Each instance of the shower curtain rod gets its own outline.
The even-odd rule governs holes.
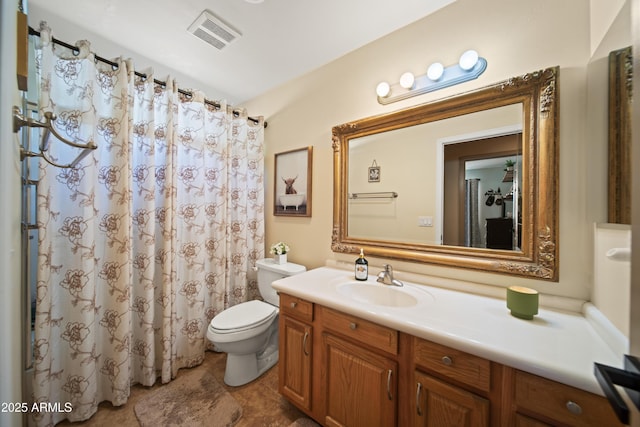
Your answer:
[[[71,50],[76,54],[80,53],[78,47],[52,37],[52,42]],[[120,66],[116,63],[107,59],[94,54],[95,59],[112,66],[115,70]],[[205,99],[204,102],[218,109],[222,106],[219,103]],[[29,25],[29,34],[40,37],[41,33]],[[192,97],[194,93],[178,88],[178,92],[188,97]],[[146,79],[147,75],[134,70],[135,75],[144,79]],[[154,79],[154,83],[166,87],[166,82]],[[256,124],[259,123],[259,119],[251,117],[246,118]],[[239,116],[239,110],[232,110],[235,117]],[[265,120],[264,127],[266,128],[268,124]]]

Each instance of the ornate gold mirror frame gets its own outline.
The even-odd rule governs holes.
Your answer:
[[[608,223],[631,224],[631,108],[632,98],[633,62],[631,46],[609,53],[609,142]]]
[[[334,157],[334,197],[332,247],[333,252],[357,254],[362,247],[368,255],[379,257],[522,276],[557,282],[559,269],[558,222],[558,89],[557,84],[559,68],[554,67],[530,73],[461,95],[382,115],[367,118],[335,126],[332,130]],[[348,189],[349,141],[356,138],[504,106],[519,103],[523,106],[522,239],[520,251],[420,244],[397,241],[350,237],[348,227]]]

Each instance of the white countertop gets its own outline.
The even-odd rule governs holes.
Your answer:
[[[540,306],[538,315],[532,320],[524,320],[511,316],[506,306],[506,300],[406,282],[403,289],[419,299],[418,304],[410,307],[394,307],[359,302],[345,295],[338,289],[340,284],[355,281],[352,272],[330,267],[321,267],[304,273],[275,281],[272,286],[277,290],[331,308],[422,338],[594,393],[603,395],[593,373],[595,362],[617,367],[622,366],[622,354],[616,354],[606,343],[582,314],[552,310]],[[375,282],[375,277],[369,275],[369,281],[378,286],[386,286]]]

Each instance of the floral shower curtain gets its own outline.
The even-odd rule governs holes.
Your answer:
[[[264,255],[263,122],[254,124],[243,114],[236,118],[223,101],[216,107],[205,101],[202,94],[195,92],[191,97],[181,94],[169,78],[164,85],[156,84],[150,71],[145,79],[134,74],[131,62],[119,60],[117,68],[95,60],[87,42],[79,42],[80,51],[77,56],[52,44],[50,29],[42,26],[38,55],[41,112],[52,111],[57,115],[56,129],[70,140],[84,144],[93,140],[99,147],[72,169],[60,169],[41,161],[38,196],[39,250],[34,352],[34,401],[70,403],[73,411],[66,414],[35,414],[36,425],[52,425],[64,418],[74,421],[90,418],[102,400],[119,406],[127,401],[130,384],[152,385],[159,376],[164,384],[176,376],[178,368],[200,365],[208,344],[205,335],[210,318],[227,307],[258,296],[253,263]],[[60,163],[67,163],[79,152],[51,139],[49,156]]]

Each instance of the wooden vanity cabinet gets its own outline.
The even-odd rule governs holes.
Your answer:
[[[467,426],[472,427],[489,426],[489,400],[443,381],[437,379],[420,371],[415,371],[414,382],[416,389],[416,404],[413,425],[426,427],[431,426]]]
[[[279,334],[279,392],[291,402],[301,409],[311,412],[312,406],[312,389],[313,349],[313,304],[307,301],[287,295],[281,294],[280,299]]]
[[[488,360],[415,337],[413,352],[414,373],[413,378],[413,426],[458,426],[481,427],[492,425],[499,425],[500,411],[494,411],[492,423],[491,399],[500,399],[499,384],[492,385],[492,364]],[[496,409],[501,406],[497,402]],[[497,365],[496,370],[502,369]]]
[[[378,427],[396,426],[397,396],[397,379],[398,365],[396,361],[365,349],[330,333],[324,333],[323,338],[324,357],[326,362],[323,367],[325,411],[324,424],[328,426],[347,426]]]
[[[392,427],[397,425],[398,395],[398,332],[388,328],[356,317],[323,307],[318,307],[319,318],[322,322],[322,341],[321,376],[323,383],[325,409],[324,424],[330,426]]]
[[[569,426],[621,426],[604,396],[597,395],[487,360],[480,357],[399,332],[384,326],[285,294],[280,294],[279,392],[294,405],[325,426],[423,426],[514,427]]]
[[[521,427],[560,426],[598,427],[605,426],[609,427],[622,426],[606,399],[598,395],[525,372],[509,368],[512,379],[509,396],[512,400],[511,405],[509,425]]]

